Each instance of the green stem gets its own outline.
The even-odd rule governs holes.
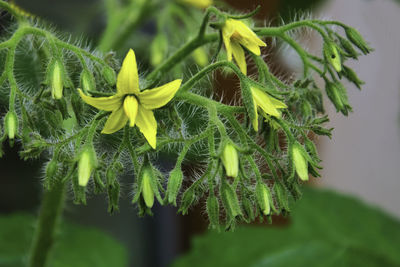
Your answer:
[[[38,224],[34,234],[33,245],[30,252],[29,265],[31,267],[41,267],[45,266],[48,255],[51,248],[54,242],[56,230],[59,223],[63,208],[64,204],[65,194],[65,183],[59,182],[53,186],[51,190],[44,192],[41,209],[40,210]]]
[[[166,72],[172,68],[178,63],[188,56],[190,54],[197,48],[207,43],[212,42],[218,40],[218,34],[210,34],[203,37],[198,36],[193,39],[187,43],[177,51],[169,58],[162,64],[155,69],[147,76],[147,80],[151,82],[149,86],[152,86],[157,83],[161,76]]]

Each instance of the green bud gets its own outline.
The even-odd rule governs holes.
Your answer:
[[[226,173],[227,176],[236,178],[238,175],[238,169],[239,163],[238,154],[236,148],[229,142],[227,142],[224,147],[222,152],[221,159],[222,162],[224,166]]]
[[[214,194],[212,193],[211,192],[207,199],[206,207],[208,216],[209,217],[210,227],[216,229],[218,228],[219,224],[219,204],[218,200]]]
[[[51,94],[54,99],[61,99],[63,95],[63,84],[64,86],[63,77],[63,67],[61,62],[57,60],[55,60],[51,68],[51,75],[50,79],[51,83]]]
[[[279,205],[281,209],[288,211],[290,211],[288,197],[287,191],[284,187],[280,182],[275,182],[274,185],[273,189],[275,192],[276,198]]]
[[[119,197],[120,191],[120,186],[117,180],[113,180],[113,182],[112,183],[108,185],[107,189],[108,197],[108,212],[111,213],[117,210],[118,210]]]
[[[324,45],[323,50],[325,58],[333,67],[337,72],[340,72],[342,70],[342,66],[341,59],[339,52],[339,49],[335,43],[330,41],[328,41],[324,43]]]
[[[261,183],[257,183],[256,188],[256,198],[259,206],[264,215],[269,215],[271,210],[270,201],[270,192],[266,185]]]
[[[83,187],[85,187],[87,184],[89,180],[92,173],[97,166],[97,159],[96,154],[93,147],[90,145],[85,145],[85,146],[82,150],[79,156],[78,165],[78,177],[79,185]]]
[[[181,215],[186,215],[188,212],[189,207],[191,206],[195,199],[195,197],[194,190],[190,188],[184,192],[182,196],[181,206],[180,207],[178,212],[180,212],[183,214]]]
[[[195,61],[200,67],[204,67],[207,66],[208,62],[208,57],[204,48],[202,47],[200,47],[193,51],[193,57]]]
[[[305,117],[310,117],[312,114],[312,107],[309,101],[305,100],[303,102],[302,100],[301,106],[301,110]]]
[[[15,112],[16,111],[9,111],[6,115],[4,121],[4,126],[6,134],[7,134],[10,141],[11,142],[13,142],[14,139],[18,133],[19,125],[19,123],[17,115]]]
[[[167,187],[166,196],[168,203],[172,203],[175,207],[176,205],[176,198],[183,181],[183,174],[181,169],[180,166],[176,166],[170,173]]]
[[[362,86],[365,82],[359,79],[356,73],[350,68],[346,66],[343,66],[343,69],[342,74],[350,81],[357,86],[357,88],[361,89],[361,84]]]
[[[304,155],[305,152],[303,147],[297,142],[295,142],[291,147],[291,155],[295,170],[297,174],[302,181],[308,181],[309,178],[308,173],[308,163]]]
[[[355,59],[359,58],[358,57],[358,54],[356,50],[354,48],[351,42],[344,38],[340,36],[338,36],[339,40],[341,45],[344,50],[348,55],[349,56]]]
[[[114,70],[109,66],[104,66],[102,70],[102,75],[107,83],[111,86],[114,86],[116,83],[116,74]]]
[[[331,101],[335,106],[337,111],[340,111],[344,109],[344,105],[341,98],[340,92],[335,83],[333,83],[329,82],[326,86],[326,91],[328,96]]]
[[[143,171],[142,176],[142,196],[145,203],[148,208],[152,208],[152,207],[154,203],[154,192],[152,188],[152,181],[153,175],[151,169],[147,168],[146,167]]]
[[[81,86],[84,92],[93,91],[94,91],[96,87],[93,75],[92,74],[92,73],[87,70],[84,70],[81,74],[80,81],[81,79]]]
[[[237,196],[236,192],[234,190],[231,185],[226,182],[223,182],[221,186],[221,196],[223,204],[228,216],[231,218],[234,218],[242,214]]]
[[[253,205],[251,201],[247,198],[245,196],[242,200],[242,205],[244,212],[245,216],[247,217],[249,222],[251,222],[255,220],[255,217]]]
[[[151,50],[151,64],[156,67],[157,66],[162,63],[162,62],[165,58],[168,48],[168,42],[167,37],[163,34],[157,34],[152,43],[150,48]]]
[[[365,54],[367,54],[373,51],[366,42],[358,31],[353,28],[349,27],[346,27],[345,32],[348,39],[356,46]]]

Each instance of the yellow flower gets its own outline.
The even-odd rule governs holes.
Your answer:
[[[112,111],[102,131],[105,134],[111,134],[123,128],[129,120],[130,127],[137,125],[152,148],[156,148],[157,123],[152,110],[159,108],[167,104],[174,96],[181,84],[182,80],[178,79],[159,87],[152,89],[140,91],[139,86],[139,82],[136,59],[134,51],[130,49],[124,60],[120,71],[117,78],[117,91],[115,95],[108,97],[100,97],[96,98],[87,96],[78,88],[79,92],[82,98],[86,103],[95,107],[101,110]]]
[[[260,48],[267,45],[248,27],[242,22],[238,20],[232,19],[227,19],[222,29],[223,39],[226,49],[229,62],[232,60],[232,53],[234,58],[242,72],[246,75],[247,73],[247,68],[244,51],[241,46],[246,48],[254,54],[259,56],[261,53]]]
[[[254,130],[257,131],[258,129],[258,112],[257,114],[258,107],[260,108],[262,112],[266,114],[271,116],[278,117],[278,119],[281,115],[280,111],[277,109],[283,108],[287,108],[287,106],[282,102],[270,96],[266,93],[259,89],[255,87],[251,87],[252,97],[253,95],[253,101],[255,112],[255,117],[252,123],[253,125]]]
[[[197,8],[204,9],[208,7],[213,4],[213,1],[211,0],[179,0],[181,3],[193,6]]]

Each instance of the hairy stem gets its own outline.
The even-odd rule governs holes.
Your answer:
[[[53,185],[51,190],[47,191],[47,189],[44,193],[40,210],[38,224],[35,231],[34,235],[33,244],[31,248],[29,262],[29,267],[40,267],[45,266],[48,255],[51,248],[54,242],[56,230],[59,223],[63,208],[64,204],[65,194],[65,183],[58,181],[57,184]]]

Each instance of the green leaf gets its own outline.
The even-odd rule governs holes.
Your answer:
[[[357,200],[347,196],[342,196],[332,192],[312,189],[306,189],[303,198],[294,206],[289,225],[282,227],[238,227],[235,232],[219,233],[211,231],[205,235],[194,239],[192,245],[192,251],[175,261],[173,267],[188,266],[266,266],[271,267],[282,266],[400,266],[400,222],[375,208],[369,207]]]
[[[56,236],[56,241],[50,253],[47,266],[56,267],[90,267],[94,266],[99,267],[107,267],[111,266],[120,267],[128,265],[127,251],[123,246],[111,237],[104,233],[94,228],[85,227],[70,223],[64,223],[60,228]],[[33,235],[35,223],[35,217],[27,214],[15,214],[7,216],[0,216],[0,266],[21,267],[26,265]]]

